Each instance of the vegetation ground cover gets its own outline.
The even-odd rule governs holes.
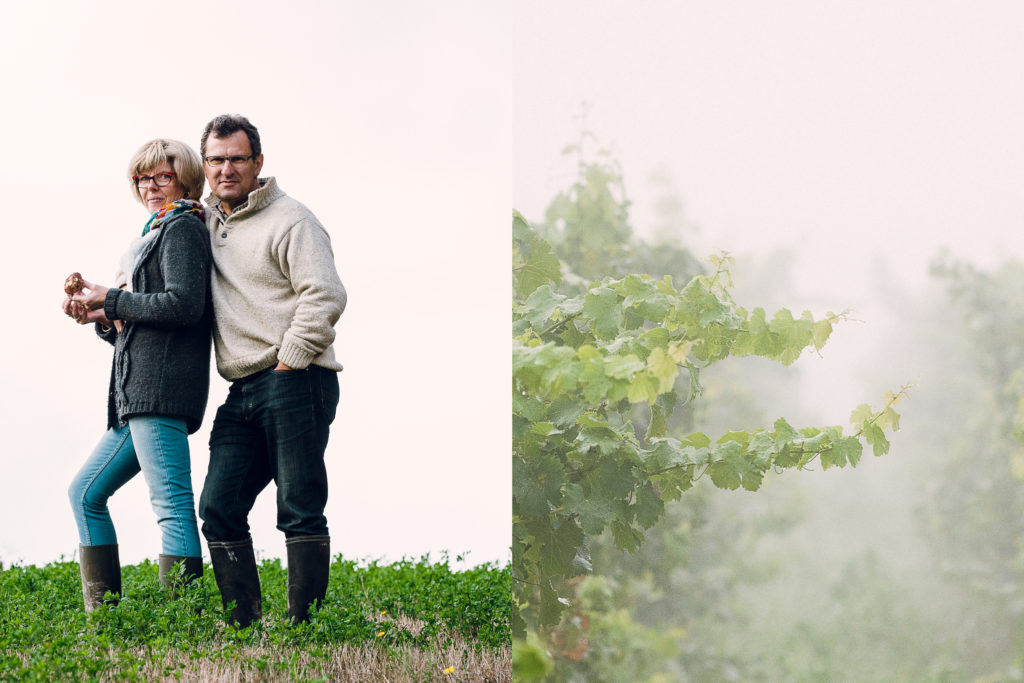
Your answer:
[[[338,556],[331,565],[331,580],[325,605],[307,624],[296,626],[286,623],[287,572],[278,559],[262,561],[260,568],[265,617],[257,628],[237,630],[227,625],[210,566],[201,579],[175,599],[159,584],[157,564],[148,561],[122,569],[124,594],[118,605],[87,614],[83,610],[78,563],[64,560],[41,566],[13,566],[0,570],[0,680],[216,680],[249,681],[279,680],[511,681],[510,617],[513,606],[509,569],[488,564],[453,572],[446,557],[435,563],[428,557],[389,564],[348,561]]]

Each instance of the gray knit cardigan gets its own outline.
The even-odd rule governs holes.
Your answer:
[[[209,234],[203,222],[193,215],[183,215],[168,220],[144,246],[131,277],[132,291],[110,288],[105,299],[104,311],[108,319],[124,321],[124,332],[105,331],[97,324],[97,334],[114,346],[108,401],[108,428],[125,424],[128,417],[139,415],[166,415],[185,419],[189,433],[195,432],[202,422],[208,398],[210,369],[212,309],[209,285],[211,257]]]

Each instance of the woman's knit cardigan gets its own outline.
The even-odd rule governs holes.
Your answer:
[[[124,327],[121,333],[96,326],[99,335],[115,347],[108,395],[108,428],[123,425],[128,417],[136,415],[167,415],[185,419],[189,433],[195,432],[202,422],[209,392],[212,310],[209,285],[211,257],[209,233],[203,221],[193,215],[183,215],[169,219],[145,245],[131,275],[131,291],[111,288],[106,296],[104,310],[108,320],[123,320]]]

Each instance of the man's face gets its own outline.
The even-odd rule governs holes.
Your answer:
[[[209,157],[251,157],[251,149],[249,141],[244,131],[239,130],[225,137],[219,138],[211,135],[207,140],[204,163],[204,169],[211,191],[232,209],[244,203],[250,193],[259,187],[258,178],[263,162],[263,155],[240,162],[225,160],[217,166],[208,162]]]

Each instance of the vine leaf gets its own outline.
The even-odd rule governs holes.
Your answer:
[[[807,350],[820,352],[843,315],[828,314],[818,320],[807,310],[796,316],[784,308],[769,316],[762,307],[749,311],[735,304],[728,290],[730,258],[718,258],[713,276],[696,275],[677,290],[669,276],[658,280],[636,274],[582,283],[563,271],[552,249],[518,213],[513,216],[513,511],[513,573],[520,581],[517,592],[524,623],[534,630],[556,624],[565,612],[574,576],[592,571],[587,540],[608,532],[619,550],[634,553],[644,542],[646,532],[664,516],[666,501],[677,500],[704,476],[720,489],[758,491],[769,471],[805,468],[818,458],[825,469],[858,465],[866,446],[878,457],[890,451],[888,434],[899,430],[900,417],[895,408],[909,388],[886,393],[880,409],[865,403],[850,412],[851,430],[835,426],[795,428],[781,416],[768,428],[730,431],[714,440],[702,432],[675,434],[668,419],[679,405],[702,396],[700,373],[731,356],[759,356],[789,366]]]

